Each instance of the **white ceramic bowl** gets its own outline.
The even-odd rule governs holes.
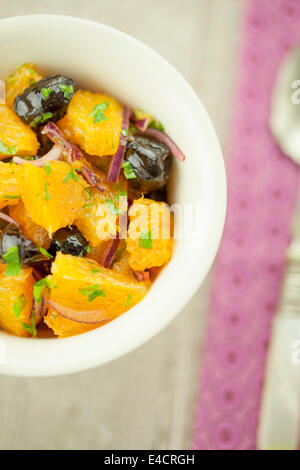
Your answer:
[[[71,17],[44,15],[8,18],[0,20],[0,49],[1,65],[0,78],[4,79],[18,66],[26,61],[34,62],[45,72],[66,74],[75,79],[81,86],[94,90],[104,90],[132,106],[147,110],[164,123],[166,130],[186,154],[186,162],[180,163],[176,162],[174,168],[174,181],[171,197],[172,202],[199,204],[201,221],[201,229],[197,236],[197,250],[189,250],[187,239],[177,241],[172,259],[152,287],[145,299],[122,316],[103,327],[81,335],[61,340],[55,339],[23,339],[0,332],[0,373],[28,376],[44,376],[69,373],[94,367],[114,359],[141,345],[164,327],[182,309],[198,288],[210,268],[216,253],[222,232],[226,207],[226,180],[221,150],[214,130],[207,113],[197,96],[180,74],[158,54],[137,40],[121,32],[98,23]]]

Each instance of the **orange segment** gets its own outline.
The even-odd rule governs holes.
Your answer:
[[[79,175],[67,163],[58,161],[50,164],[47,168],[47,173],[44,168],[39,168],[26,162],[22,167],[22,172],[19,178],[19,182],[22,198],[26,211],[33,221],[45,229],[50,235],[60,228],[72,224],[74,220],[78,215],[80,208],[85,204],[87,196],[85,189],[87,185],[84,179]]]
[[[39,147],[39,144],[35,133],[31,129],[30,127],[23,123],[19,117],[6,105],[0,103],[0,159],[13,155],[25,155],[32,156],[36,155]]]
[[[122,106],[114,99],[108,95],[79,90],[74,95],[68,107],[67,114],[59,123],[60,128],[65,132],[66,136],[70,138],[90,155],[94,155],[101,156],[114,154],[117,150],[119,142],[122,122]]]
[[[129,210],[130,220],[127,242],[127,249],[130,254],[128,262],[132,268],[137,271],[143,271],[155,266],[160,266],[166,263],[170,260],[172,252],[172,247],[173,243],[170,232],[170,212],[167,205],[162,202],[158,202],[145,198],[141,198],[135,201]]]
[[[25,63],[18,68],[11,74],[8,77],[6,81],[6,101],[9,107],[13,108],[15,98],[20,95],[29,87],[34,83],[42,79],[43,77],[37,73],[32,63]]]
[[[0,209],[8,205],[14,205],[20,203],[20,192],[17,175],[20,173],[21,167],[15,164],[5,163],[0,161]]]
[[[126,189],[127,183],[121,180],[120,184],[106,184],[107,190],[102,193],[94,189],[90,189],[90,195],[84,207],[80,211],[78,219],[75,220],[75,224],[93,247],[97,247],[101,242],[115,237],[119,227],[118,228],[119,213],[126,213],[127,209],[127,194]]]
[[[26,331],[22,325],[22,322],[30,326],[30,320],[32,308],[34,279],[32,275],[32,269],[29,268],[21,270],[18,276],[5,276],[6,264],[0,264],[0,326],[10,333],[20,336],[30,336],[30,334]],[[19,313],[17,319],[14,315]]]
[[[47,315],[44,317],[44,321],[47,325],[47,326],[53,330],[54,334],[60,338],[70,337],[71,336],[81,334],[85,332],[92,330],[100,326],[98,324],[94,325],[90,325],[84,324],[70,320],[60,315],[53,309],[49,307]]]
[[[22,202],[14,206],[10,207],[10,215],[20,226],[23,233],[26,237],[34,242],[37,246],[41,246],[47,249],[50,244],[50,239],[48,233],[45,229],[34,222],[28,214]]]
[[[145,296],[151,283],[142,282],[138,283],[133,277],[120,274],[109,269],[104,268],[93,260],[65,255],[58,253],[52,267],[52,274],[51,279],[57,287],[51,289],[50,300],[77,312],[84,311],[86,320],[88,311],[100,311],[96,321],[107,320],[111,320],[117,317],[139,302]]]
[[[125,240],[120,240],[119,246],[114,259],[112,269],[117,272],[122,273],[120,274],[131,275],[132,271],[128,261],[129,259],[129,254],[127,250],[126,249],[126,244]]]

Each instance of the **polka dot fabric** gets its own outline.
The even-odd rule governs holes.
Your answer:
[[[291,237],[290,228],[298,193],[298,167],[281,152],[273,139],[268,126],[271,92],[278,69],[288,50],[300,40],[300,0],[249,0],[246,14],[245,27],[233,120],[233,125],[229,149],[228,186],[228,211],[223,238],[215,266],[212,288],[208,326],[198,405],[196,410],[193,449],[254,449],[256,444],[257,426],[271,322],[276,309],[283,272],[285,252]]]

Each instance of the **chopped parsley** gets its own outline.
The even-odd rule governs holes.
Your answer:
[[[44,166],[44,170],[47,175],[50,175],[51,173],[51,167],[50,163],[46,163]]]
[[[90,115],[90,117],[94,117],[94,123],[98,123],[102,121],[106,121],[109,119],[105,116],[104,112],[108,107],[110,102],[106,101],[105,102],[98,104],[94,107],[92,112]]]
[[[129,307],[132,299],[132,294],[130,293],[127,298],[127,300],[125,306],[128,307]]]
[[[34,298],[37,303],[40,303],[42,300],[43,292],[45,288],[52,289],[50,288],[55,288],[57,287],[53,281],[49,279],[45,278],[44,278],[35,283],[33,287],[33,292]]]
[[[44,183],[44,199],[45,201],[49,201],[51,199],[51,195],[48,190],[48,185],[46,181]]]
[[[67,174],[63,181],[64,183],[68,183],[69,182],[71,178],[76,182],[78,182],[78,175],[73,168],[67,173]]]
[[[137,130],[135,126],[131,125],[129,127],[130,132],[134,134]]]
[[[59,85],[59,87],[64,94],[64,97],[68,100],[72,99],[70,95],[74,93],[74,89],[72,85],[64,85],[63,84]]]
[[[17,298],[15,304],[14,302],[13,311],[14,317],[17,319],[23,310],[27,303],[27,301],[24,295],[24,293]]]
[[[7,262],[7,267],[5,273],[6,276],[18,276],[20,272],[21,268],[21,264],[19,255],[19,251],[18,246],[14,246],[10,248],[9,248],[7,252],[3,255],[3,259]]]
[[[153,128],[159,130],[163,132],[165,129],[163,125],[160,121],[154,120],[152,120],[149,125],[148,127]]]
[[[125,161],[122,163],[122,167],[124,171],[124,176],[125,174],[126,179],[133,179],[137,178],[136,174],[135,174],[133,169],[129,161]]]
[[[90,187],[86,187],[85,190],[86,191],[88,195],[88,199],[86,204],[82,207],[83,209],[86,208],[90,207],[94,205],[94,203],[88,201],[90,201],[92,197],[92,195]]]
[[[83,206],[82,207],[83,209],[94,206],[96,204],[94,203],[87,203]]]
[[[35,313],[33,310],[31,314],[30,325],[27,324],[23,322],[21,322],[22,327],[25,331],[29,332],[32,336],[36,337],[37,335],[36,324],[35,317]]]
[[[106,171],[106,168],[104,164],[100,162],[99,161],[96,165],[98,168],[104,171]]]
[[[49,112],[45,113],[44,112],[41,116],[37,116],[30,124],[31,127],[35,127],[36,125],[40,123],[41,124],[45,122],[46,120],[50,119],[53,115],[53,113]]]
[[[121,134],[126,137],[128,134],[128,130],[126,129],[122,129]]]
[[[6,199],[12,199],[10,200],[15,199],[19,199],[22,197],[19,195],[4,195],[3,198]]]
[[[95,274],[100,272],[100,270],[96,268],[93,268],[91,272],[93,273],[91,274]]]
[[[47,100],[48,99],[50,95],[54,90],[50,88],[42,88],[41,92],[42,92],[43,97]]]
[[[100,296],[102,297],[106,297],[106,295],[102,289],[100,289],[98,285],[92,285],[78,291],[83,295],[88,297],[88,301],[91,302],[96,298]]]
[[[118,215],[120,212],[119,208],[115,206],[114,202],[108,198],[106,198],[106,204],[111,212],[114,214]]]
[[[24,64],[28,71],[33,75],[37,75],[37,72],[32,68],[26,64]]]
[[[151,230],[147,232],[143,232],[140,237],[139,242],[139,247],[141,247],[147,249],[152,249],[152,237]]]
[[[15,155],[16,151],[16,147],[15,146],[7,147],[3,141],[1,139],[0,141],[0,153],[2,154]]]
[[[119,194],[118,193],[115,197],[116,202],[117,200],[118,202],[120,197],[126,197],[127,199],[127,192],[125,190],[121,190],[120,189]]]
[[[43,247],[39,247],[39,251],[45,256],[50,259],[54,257],[45,249]]]
[[[91,246],[89,245],[87,245],[86,248],[87,253],[90,253],[92,250]]]
[[[124,252],[126,248],[126,246],[122,246],[124,247],[119,248],[117,251],[112,263],[112,265],[120,261],[121,257]]]
[[[53,113],[51,112],[46,112],[48,113],[43,113],[41,119],[41,123],[43,123],[48,119],[50,119],[53,115]]]
[[[88,201],[90,201],[92,196],[90,187],[86,187],[85,190],[87,192],[88,196]]]

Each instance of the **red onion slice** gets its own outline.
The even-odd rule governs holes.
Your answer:
[[[14,220],[14,219],[7,215],[1,212],[0,213],[0,219],[1,219],[9,223],[9,224],[13,224],[19,227],[21,226]]]
[[[152,128],[147,128],[143,133],[143,135],[148,135],[146,136],[152,137],[163,143],[169,148],[171,152],[174,156],[176,158],[180,161],[184,161],[185,160],[185,156],[183,153],[175,143],[166,133],[156,129]]]
[[[132,272],[134,276],[138,282],[143,282],[148,281],[150,280],[150,276],[148,271],[136,271],[132,270]]]
[[[113,318],[106,318],[106,314],[99,309],[97,310],[82,310],[80,311],[74,310],[68,307],[63,306],[56,302],[50,299],[47,304],[60,315],[70,320],[74,321],[78,323],[89,324],[101,324],[105,322],[109,321]]]
[[[52,142],[58,145],[66,156],[69,163],[76,168],[80,170],[83,176],[88,182],[92,186],[102,192],[106,189],[102,187],[99,180],[93,170],[91,165],[87,161],[84,156],[84,155],[78,147],[66,139],[62,131],[52,122],[48,122],[40,133],[46,134]],[[80,163],[79,167],[75,166],[76,161]]]
[[[33,305],[33,309],[35,317],[36,325],[37,325],[41,322],[43,318],[46,314],[48,309],[48,307],[47,303],[43,297],[40,303],[37,303],[34,299]]]
[[[121,168],[126,147],[127,141],[127,136],[122,133],[127,134],[129,125],[129,121],[130,111],[128,107],[124,105],[123,112],[123,118],[120,137],[118,148],[116,154],[112,158],[109,170],[108,172],[107,181],[114,183],[116,183],[118,180]]]
[[[119,244],[119,239],[111,239],[108,247],[105,253],[102,265],[104,266],[102,267],[108,268],[110,267],[116,254]]]
[[[0,104],[6,104],[6,85],[4,81],[2,80],[0,80]]]
[[[17,164],[20,164],[29,163],[33,165],[38,167],[42,167],[47,163],[51,161],[55,161],[60,159],[62,155],[62,151],[58,145],[54,145],[49,152],[42,157],[37,160],[28,160],[18,157],[13,157],[13,162]]]
[[[150,119],[149,118],[141,119],[137,119],[133,117],[133,118],[131,117],[132,122],[134,122],[135,127],[142,132],[144,132],[147,128],[150,123]]]

